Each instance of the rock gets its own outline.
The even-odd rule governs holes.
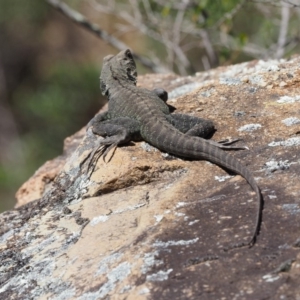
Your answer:
[[[176,112],[188,113],[204,118],[208,116],[214,121],[218,130],[213,139],[241,138],[250,150],[236,151],[232,153],[252,171],[263,193],[264,201],[263,221],[260,234],[254,247],[223,251],[227,246],[249,239],[254,223],[256,210],[255,195],[244,179],[239,176],[230,176],[221,168],[205,161],[184,160],[162,153],[144,142],[131,144],[118,148],[110,162],[106,164],[100,157],[92,173],[88,173],[84,162],[96,142],[92,135],[84,130],[67,139],[62,156],[44,165],[18,192],[18,209],[0,214],[0,299],[266,299],[300,299],[300,252],[299,243],[300,205],[299,160],[300,123],[284,121],[298,119],[300,110],[300,56],[284,61],[255,61],[217,69],[187,77],[172,75],[147,75],[139,78],[139,85],[147,88],[164,87],[171,97],[168,103],[176,107]]]

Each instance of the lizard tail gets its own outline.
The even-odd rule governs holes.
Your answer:
[[[261,222],[262,220],[263,200],[261,192],[252,174],[247,167],[241,164],[238,159],[222,150],[217,147],[212,145],[213,149],[214,147],[213,155],[209,153],[208,158],[204,153],[203,158],[215,163],[220,166],[230,170],[237,174],[241,175],[249,184],[256,194],[257,206],[257,210],[255,224],[251,239],[247,244],[251,247],[255,244],[258,235],[260,231]],[[244,245],[238,245],[243,247]]]
[[[239,160],[233,156],[222,150],[216,146],[211,144],[205,140],[197,137],[192,137],[181,134],[179,138],[175,152],[173,147],[169,147],[173,149],[162,149],[168,152],[179,156],[197,159],[202,159],[207,160],[227,169],[232,171],[237,174],[241,175],[249,184],[256,193],[257,205],[257,211],[254,230],[253,231],[251,240],[247,243],[242,243],[231,248],[241,247],[248,245],[251,247],[255,244],[257,236],[259,234],[262,217],[263,203],[263,199],[259,188],[252,174],[247,167],[241,164]],[[164,145],[171,145],[168,142]],[[181,144],[180,139],[183,139]],[[168,146],[165,148],[169,148]]]

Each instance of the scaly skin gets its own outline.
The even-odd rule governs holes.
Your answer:
[[[258,204],[258,210],[254,229],[251,240],[247,243],[241,243],[232,247],[233,248],[239,247],[247,245],[252,246],[255,242],[259,231],[261,220],[263,202],[260,190],[251,172],[234,157],[220,149],[241,149],[203,139],[214,133],[214,127],[211,121],[206,120],[181,114],[170,114],[168,105],[165,103],[167,99],[167,94],[163,89],[159,89],[152,91],[145,89],[136,87],[136,79],[137,75],[135,63],[132,57],[130,50],[125,50],[114,56],[109,56],[105,57],[103,67],[100,78],[100,82],[102,93],[108,97],[109,101],[107,112],[98,115],[88,124],[93,127],[93,133],[106,137],[99,142],[99,146],[105,146],[106,150],[104,154],[104,158],[110,149],[114,148],[118,145],[126,143],[131,140],[138,140],[142,139],[161,150],[178,156],[196,159],[204,159],[230,170],[244,177],[255,192]]]

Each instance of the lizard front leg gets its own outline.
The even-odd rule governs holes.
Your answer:
[[[156,88],[151,91],[156,94],[159,98],[165,102],[167,102],[168,98],[168,92],[165,90],[161,88]]]
[[[109,151],[114,148],[114,149],[119,145],[124,144],[132,140],[136,140],[140,139],[140,132],[139,130],[140,126],[138,121],[125,117],[120,118],[111,119],[101,122],[94,123],[92,129],[93,133],[105,138],[98,142],[98,147],[105,146],[105,150],[103,156],[104,161]]]
[[[87,125],[87,129],[85,130],[87,130],[95,124],[96,124],[100,122],[102,122],[106,120],[110,119],[110,116],[108,111],[104,111],[106,112],[99,113],[94,116],[89,122]]]
[[[216,130],[212,121],[201,118],[196,117],[183,114],[172,114],[167,116],[167,118],[172,125],[180,131],[185,134],[191,136],[195,136],[206,139],[212,136]],[[225,140],[225,141],[216,142],[211,140],[207,140],[207,142],[218,147],[222,149],[236,150],[247,149],[246,147],[236,146],[238,147],[232,146],[227,146],[240,140],[236,139],[235,140],[229,141]]]
[[[175,107],[167,103],[168,97],[168,92],[165,90],[161,88],[156,88],[151,91],[157,96],[168,106],[170,114],[171,113],[173,113],[176,109]]]

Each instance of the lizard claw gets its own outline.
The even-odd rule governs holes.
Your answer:
[[[107,163],[110,161],[114,154],[118,144],[117,142],[110,144],[109,141],[106,141],[102,139],[97,144],[95,148],[84,160],[81,164],[81,165],[87,161],[88,159],[87,173],[93,174],[92,173],[99,159],[102,155],[105,163]],[[112,150],[113,150],[111,155],[107,161],[106,158],[111,149]]]
[[[243,139],[227,139],[223,140],[216,142],[209,140],[209,142],[222,149],[233,150],[249,150],[249,148],[245,146],[229,146],[232,144],[242,140]]]
[[[91,152],[89,156],[90,158],[88,165],[87,171],[88,170],[91,168],[91,167],[94,162],[95,166],[98,160],[102,155],[105,149],[104,145],[102,145],[100,144],[96,149]],[[97,153],[97,158],[96,156]]]
[[[230,145],[237,142],[242,140],[243,139],[238,139],[239,138],[235,139],[225,139],[217,142],[223,145]]]
[[[114,143],[109,146],[107,147],[106,148],[103,154],[103,161],[106,163],[110,162],[110,161],[113,156],[118,145],[117,143]],[[111,149],[113,149],[112,152],[111,156],[109,157],[108,161],[106,161],[106,157],[108,153],[109,153]]]

